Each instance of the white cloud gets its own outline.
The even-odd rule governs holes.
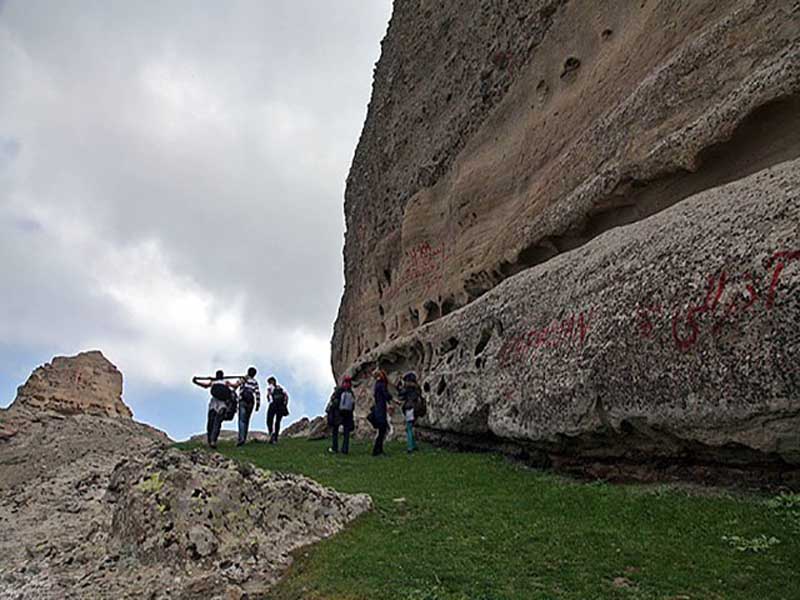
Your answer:
[[[135,388],[156,384],[183,385],[190,374],[219,367],[237,371],[250,362],[289,378],[313,398],[326,396],[331,382],[328,341],[342,286],[343,185],[367,106],[372,70],[390,11],[390,0],[231,2],[180,1],[145,5],[117,0],[95,3],[12,0],[3,4],[0,34],[0,275],[11,293],[0,296],[0,337],[9,348],[32,348],[46,355],[99,346],[115,361]]]

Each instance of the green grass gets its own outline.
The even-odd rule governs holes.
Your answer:
[[[276,600],[372,600],[380,598],[403,600],[660,599],[749,599],[800,599],[800,529],[796,525],[797,513],[761,498],[736,496],[720,493],[693,493],[663,486],[625,486],[577,482],[520,467],[495,455],[446,452],[425,446],[420,454],[406,456],[401,443],[388,444],[389,457],[371,458],[366,443],[356,443],[349,457],[327,455],[325,443],[286,439],[278,447],[252,443],[242,448],[221,445],[224,454],[272,470],[300,473],[343,492],[370,493],[377,509],[340,534],[298,554],[290,573],[270,597]],[[778,539],[778,543],[761,544],[762,537]],[[746,543],[730,543],[733,536]]]

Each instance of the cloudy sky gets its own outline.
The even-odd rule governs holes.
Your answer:
[[[331,387],[329,340],[342,288],[343,186],[369,101],[372,73],[391,12],[391,0],[184,0],[133,2],[126,0],[0,0],[0,278],[0,407],[9,404],[31,370],[53,356],[100,348],[125,375],[125,398],[138,419],[155,424],[179,439],[204,429],[206,394],[188,383],[193,374],[209,374],[216,366],[235,373],[254,363],[262,376],[275,372],[291,392],[293,418],[321,412]],[[263,429],[264,409],[253,420]]]

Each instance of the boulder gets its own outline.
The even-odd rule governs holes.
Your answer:
[[[511,448],[541,464],[564,464],[565,460],[702,462],[769,466],[768,471],[796,464],[797,439],[793,432],[797,387],[787,370],[797,329],[790,290],[795,272],[794,160],[800,157],[800,11],[791,3],[766,3],[753,0],[575,3],[558,0],[511,0],[489,10],[480,4],[431,3],[422,13],[414,3],[396,3],[375,75],[371,103],[346,186],[345,288],[332,338],[332,366],[338,381],[345,372],[357,376],[359,417],[370,404],[368,369],[383,365],[395,376],[414,368],[425,375],[432,406],[428,424],[435,439],[475,447]],[[761,333],[736,336],[724,324],[703,330],[707,319],[736,320],[755,312],[748,322]],[[631,324],[644,334],[634,340],[613,333]],[[725,202],[732,189],[742,191],[740,201]],[[505,359],[530,349],[528,360]],[[562,326],[567,344],[552,332]]]
[[[286,437],[306,437],[308,436],[310,421],[308,417],[303,417],[287,427],[282,431],[282,435]]]
[[[412,368],[420,372],[428,400],[428,417],[421,422],[430,432],[461,439],[461,443],[513,442],[546,465],[582,460],[633,462],[665,460],[766,468],[780,482],[783,473],[796,483],[800,459],[800,241],[800,160],[793,160],[693,197],[638,223],[609,231],[581,247],[516,275],[464,308],[372,351],[352,369],[357,379],[365,380],[378,363],[396,375]]]

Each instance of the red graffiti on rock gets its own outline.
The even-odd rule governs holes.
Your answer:
[[[654,338],[659,321],[663,321],[666,314],[670,319],[670,328],[672,340],[679,350],[686,352],[696,345],[706,331],[715,336],[721,334],[726,328],[753,311],[760,309],[770,311],[776,307],[781,276],[788,265],[793,261],[800,261],[800,251],[781,251],[773,254],[766,266],[769,277],[769,285],[765,294],[759,294],[756,279],[751,273],[730,274],[725,270],[708,276],[703,299],[698,303],[682,304],[674,307],[667,313],[662,305],[656,304],[638,307],[635,326],[642,338]]]
[[[582,311],[576,314],[571,313],[560,320],[556,319],[547,325],[543,326],[535,324],[520,334],[507,338],[499,350],[498,359],[500,367],[505,368],[514,364],[534,363],[538,349],[574,348],[584,346],[594,314],[594,307],[586,311]]]
[[[426,290],[431,286],[439,283],[444,279],[447,256],[444,245],[432,246],[426,241],[411,248],[405,252],[402,271],[394,285],[383,293],[383,299],[388,300],[394,297],[407,288],[412,284],[422,290]]]

